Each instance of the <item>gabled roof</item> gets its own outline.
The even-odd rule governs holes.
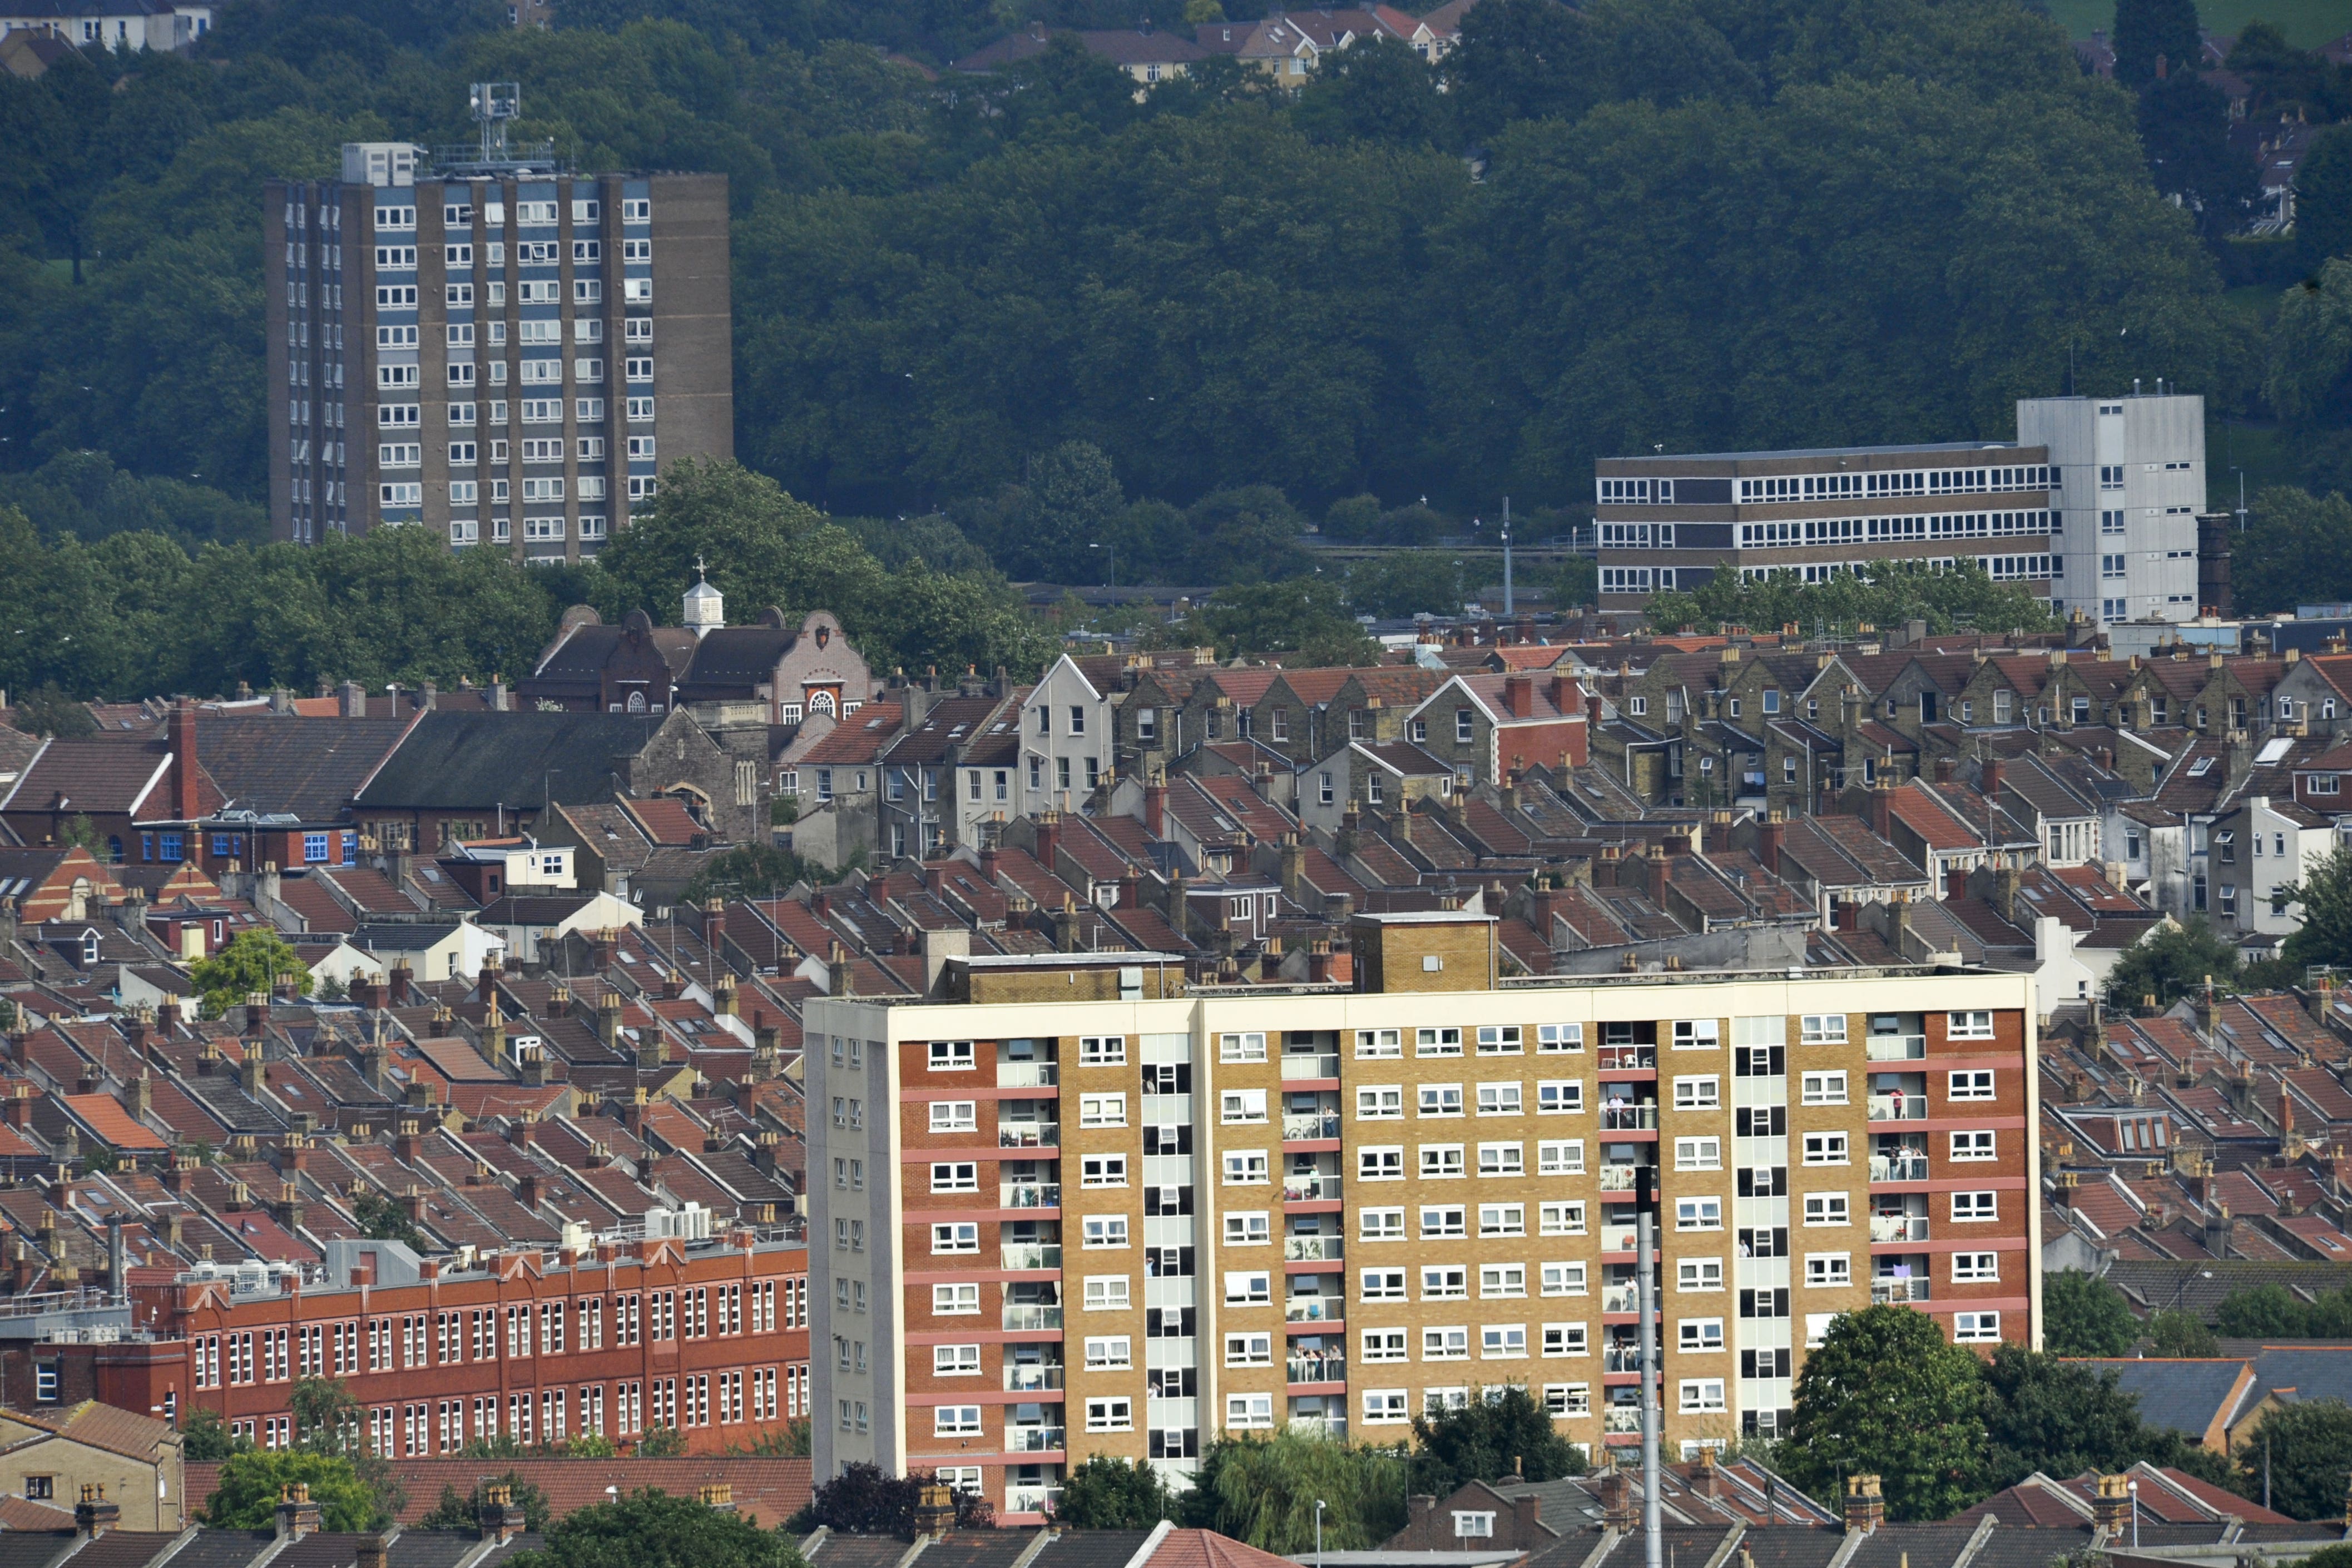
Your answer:
[[[226,797],[226,810],[291,815],[305,824],[340,822],[362,787],[421,715],[394,718],[296,720],[282,716],[217,717],[206,714],[195,727],[199,760]]]
[[[665,722],[664,716],[545,711],[457,713],[436,712],[421,716],[359,795],[362,808],[469,810],[501,802],[509,808],[541,810],[553,799],[597,802],[610,797],[614,761],[641,753]]]

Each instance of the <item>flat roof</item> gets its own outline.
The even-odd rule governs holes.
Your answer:
[[[1484,923],[1496,924],[1497,916],[1460,910],[1403,912],[1359,912],[1352,916],[1355,924],[1406,925]]]
[[[1139,967],[1148,965],[1181,965],[1186,961],[1181,955],[1123,951],[991,955],[948,955],[947,962],[978,969],[1055,969],[1092,967]]]
[[[2014,442],[1955,442],[1870,446],[1858,446],[1683,454],[1630,455],[1607,458],[1602,461],[1649,464],[1699,461],[1724,462],[1855,456],[1877,456],[1907,454],[1946,454],[2020,450],[2021,444]]]

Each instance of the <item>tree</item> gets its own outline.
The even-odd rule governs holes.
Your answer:
[[[2235,1338],[2301,1337],[2306,1333],[2307,1316],[2306,1306],[2281,1286],[2273,1283],[2231,1292],[2217,1310],[2217,1322],[2221,1333]]]
[[[802,1568],[796,1544],[782,1531],[764,1530],[737,1513],[651,1489],[642,1489],[619,1499],[580,1509],[554,1522],[547,1531],[544,1547],[518,1554],[515,1568],[713,1568],[739,1564],[745,1568]]]
[[[2038,1470],[2053,1475],[2075,1476],[2091,1468],[2111,1474],[2146,1455],[2152,1436],[2142,1427],[2136,1396],[2121,1392],[2114,1369],[2097,1369],[2013,1345],[2002,1345],[1986,1370],[1986,1382],[1992,1397],[1989,1422],[1990,1484],[1996,1488],[2010,1485]]]
[[[1329,142],[1361,141],[1390,141],[1417,148],[1439,148],[1451,141],[1449,101],[1430,65],[1406,43],[1379,36],[1327,57],[1293,104],[1292,120],[1317,141]]]
[[[902,1534],[911,1531],[914,1511],[919,1500],[919,1482],[916,1478],[893,1476],[868,1462],[853,1462],[844,1466],[839,1475],[817,1486],[812,1495],[809,1516],[812,1526],[821,1525],[843,1533]]]
[[[2127,1354],[2139,1331],[2123,1293],[2100,1278],[2080,1270],[2069,1270],[2047,1273],[2043,1286],[2044,1343],[2051,1355],[2116,1358]]]
[[[2352,256],[2352,125],[2329,125],[2315,134],[2295,170],[2295,239],[2299,259],[2315,272],[2326,260]]]
[[[1582,1455],[1559,1433],[1549,1412],[1523,1386],[1508,1385],[1469,1399],[1465,1405],[1414,1417],[1413,1431],[1419,1448],[1415,1455],[1415,1489],[1442,1495],[1472,1479],[1492,1481],[1517,1473],[1529,1481],[1545,1481],[1585,1472]]]
[[[1981,1364],[1967,1351],[1948,1342],[1933,1320],[1902,1306],[1876,1306],[1834,1319],[1822,1346],[1809,1355],[1797,1384],[1791,1428],[1780,1449],[1791,1480],[1818,1495],[1836,1495],[1841,1477],[1859,1473],[1879,1474],[1890,1517],[1904,1520],[1944,1520],[1983,1494],[1990,1464],[1986,1427],[1988,1400]]]
[[[1496,0],[1465,14],[1461,44],[1445,60],[1445,79],[1460,97],[1465,130],[1474,136],[1490,135],[1511,120],[1577,116],[1590,103],[1591,93],[1587,25],[1576,11],[1549,0]]]
[[[394,1198],[363,1188],[353,1200],[352,1215],[362,1235],[373,1239],[399,1241],[419,1253],[429,1249],[429,1241],[422,1229]]]
[[[2219,1344],[2212,1332],[2194,1314],[2183,1310],[2168,1309],[2153,1313],[2147,1324],[2148,1355],[2164,1358],[2205,1359],[2219,1355]]]
[[[222,1462],[215,1489],[205,1504],[205,1521],[215,1529],[258,1530],[272,1528],[282,1489],[297,1482],[307,1484],[310,1499],[320,1506],[322,1529],[344,1532],[381,1529],[392,1516],[380,1506],[376,1492],[360,1479],[351,1460],[299,1449],[248,1450],[235,1453]]]
[[[2144,89],[2162,77],[2192,73],[2201,59],[2201,38],[2196,0],[2116,0],[2111,41],[2116,57],[2115,79],[2135,89]]]
[[[248,1449],[253,1446],[250,1438],[233,1431],[218,1411],[199,1407],[192,1413],[183,1429],[184,1458],[193,1461],[217,1461]]]
[[[2238,977],[2242,961],[2235,946],[2221,938],[2201,916],[2191,916],[2185,925],[2167,922],[2125,952],[2111,970],[2107,985],[2107,1002],[2125,1010],[2141,1006],[2151,995],[2159,1008],[2168,1008],[2183,997],[2201,990],[2209,977],[2218,988],[2228,988]]]
[[[2137,130],[2158,192],[2180,200],[2210,239],[2242,230],[2261,192],[2255,162],[2229,142],[2230,108],[2225,95],[2191,72],[2179,71],[2147,86],[2140,95]]]
[[[1653,628],[1669,632],[1689,625],[1710,631],[1730,626],[1762,627],[1790,623],[1851,632],[1864,625],[1889,626],[1915,618],[1927,621],[1930,632],[1948,632],[1964,624],[1979,631],[2041,631],[2053,625],[2045,606],[2020,586],[1995,583],[1979,565],[1965,559],[1948,569],[1937,570],[1922,561],[1880,560],[1855,573],[1839,573],[1824,582],[1805,583],[1795,570],[1780,570],[1757,580],[1718,567],[1711,580],[1691,591],[1656,595],[1644,611]]]
[[[298,1380],[289,1396],[299,1449],[350,1463],[356,1479],[375,1498],[377,1516],[383,1519],[395,1518],[405,1505],[405,1494],[386,1456],[380,1453],[367,1441],[367,1413],[339,1378],[306,1377]]]
[[[1214,643],[1221,655],[1298,650],[1314,664],[1370,664],[1377,661],[1378,650],[1342,605],[1339,585],[1320,576],[1286,581],[1234,586],[1220,591],[1208,603],[1199,608],[1175,633],[1180,643]]]
[[[744,898],[767,898],[782,893],[799,883],[821,883],[832,879],[825,868],[810,863],[792,852],[767,844],[749,843],[706,860],[698,869],[682,894],[684,902],[703,904],[719,895]]]
[[[545,1531],[551,1520],[544,1491],[511,1469],[499,1477],[478,1480],[470,1495],[460,1494],[453,1486],[445,1483],[436,1506],[418,1521],[415,1529],[467,1531],[477,1528],[488,1487],[501,1484],[509,1490],[511,1503],[522,1510],[528,1531]]]
[[[1412,550],[1363,559],[1349,565],[1344,588],[1349,608],[1358,613],[1384,617],[1410,616],[1417,613],[1458,614],[1468,594],[1463,563],[1443,551]]]
[[[271,928],[252,928],[240,933],[218,952],[193,966],[189,977],[200,994],[201,1016],[214,1019],[254,993],[270,994],[280,977],[308,978],[308,968],[299,954]]]
[[[2352,528],[2352,503],[2341,495],[2315,497],[2303,490],[2267,486],[2255,495],[2248,531],[2239,536],[2232,558],[2244,560],[2249,609],[2293,611],[2298,604],[2320,601],[2352,590],[2352,543],[2342,533]],[[2293,290],[2280,313],[2276,328],[2281,338],[2297,334],[2313,357],[2306,371],[2315,387],[2329,387],[2352,368],[2352,262],[2335,262],[2327,269],[2330,289],[2340,289],[2341,314],[2332,331],[2343,340],[2330,369],[2323,377],[2316,368],[2329,365],[2329,350],[2304,329],[2309,316],[2297,308],[2306,290]],[[2273,393],[2283,408],[2299,406],[2282,386],[2284,358],[2274,362]],[[2314,410],[2324,407],[2333,390],[2312,390]],[[2330,298],[2322,306],[2336,307],[2340,301]],[[2283,355],[2287,345],[2274,345]]]
[[[2285,891],[2289,904],[2301,905],[2302,924],[2283,945],[2283,956],[2293,966],[2352,964],[2352,849],[2338,847],[2323,855],[2298,882]]]
[[[677,1458],[685,1454],[686,1443],[682,1432],[677,1428],[667,1425],[656,1424],[646,1428],[636,1443],[635,1452],[639,1458]]]
[[[2271,1507],[2297,1520],[2341,1519],[2347,1471],[2352,1471],[2352,1409],[2337,1399],[2325,1398],[2286,1406],[2273,1411],[2235,1451],[2234,1459],[2242,1479],[2237,1488],[2242,1495],[2258,1496],[2267,1472]]]
[[[87,737],[97,732],[97,722],[84,705],[70,698],[53,682],[19,696],[10,715],[13,727],[28,734],[70,739]]]
[[[1270,1438],[1221,1438],[1205,1448],[1193,1488],[1178,1500],[1184,1525],[1216,1531],[1269,1552],[1284,1553],[1311,1550],[1315,1542],[1316,1502],[1323,1501],[1323,1542],[1332,1549],[1367,1549],[1388,1537],[1402,1523],[1404,1476],[1397,1455],[1303,1434],[1282,1432]]]
[[[1055,1517],[1056,1525],[1085,1529],[1147,1529],[1171,1515],[1171,1500],[1167,1488],[1149,1464],[1096,1454],[1067,1473]]]

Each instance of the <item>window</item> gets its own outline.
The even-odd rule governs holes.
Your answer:
[[[1271,1365],[1272,1334],[1265,1333],[1227,1334],[1224,1338],[1224,1364],[1229,1366]]]
[[[1561,1024],[1546,1024],[1538,1026],[1538,1051],[1539,1054],[1563,1053],[1580,1051],[1583,1049],[1583,1026],[1580,1022]]]
[[[1267,1096],[1265,1089],[1224,1091],[1221,1096],[1221,1121],[1226,1124],[1265,1124],[1267,1120]]]
[[[1522,1049],[1522,1029],[1516,1026],[1481,1026],[1476,1030],[1477,1053],[1481,1055],[1518,1055]]]
[[[1843,1105],[1849,1103],[1846,1072],[1842,1071],[1803,1072],[1801,1078],[1801,1101],[1805,1105]]]
[[[1224,1239],[1227,1245],[1263,1245],[1270,1242],[1270,1215],[1265,1211],[1252,1212],[1228,1212],[1224,1217]]]
[[[1997,1158],[1995,1145],[1996,1134],[1990,1130],[1954,1132],[1950,1135],[1950,1158],[1956,1162],[1993,1160]]]
[[[1465,1168],[1464,1145],[1423,1145],[1418,1146],[1419,1174],[1423,1179],[1447,1179],[1463,1177]]]
[[[1124,1093],[1083,1095],[1080,1100],[1080,1125],[1087,1127],[1118,1127],[1127,1125]]]
[[[1402,1056],[1401,1040],[1402,1031],[1397,1030],[1359,1030],[1355,1035],[1356,1045],[1355,1053],[1358,1059],[1398,1058]]]
[[[944,1162],[931,1164],[931,1191],[936,1192],[969,1192],[977,1190],[977,1164],[969,1162]]]
[[[1484,1540],[1491,1538],[1495,1532],[1496,1514],[1492,1511],[1454,1511],[1452,1515],[1454,1538]]]
[[[1990,1221],[1998,1219],[1998,1194],[1993,1191],[1955,1192],[1951,1195],[1951,1218],[1957,1222]]]
[[[1994,1038],[1992,1014],[1988,1010],[1948,1013],[1948,1038],[1953,1040],[1990,1040]]]
[[[1528,1354],[1527,1332],[1524,1324],[1488,1324],[1482,1327],[1481,1354],[1483,1359],[1525,1359]]]
[[[1521,1113],[1522,1085],[1515,1082],[1485,1082],[1478,1085],[1478,1114],[1482,1116],[1515,1116]]]
[[[1403,1152],[1402,1146],[1360,1147],[1358,1176],[1362,1180],[1402,1180],[1403,1174]]]
[[[1421,1028],[1416,1032],[1416,1054],[1421,1057],[1444,1057],[1462,1055],[1462,1034],[1459,1027]]]
[[[1242,1429],[1269,1428],[1274,1425],[1272,1396],[1267,1394],[1229,1395],[1226,1399],[1226,1424],[1228,1428]]]
[[[1955,1315],[1954,1341],[1963,1343],[1997,1343],[2001,1339],[2000,1324],[2000,1315],[1998,1312],[1961,1312]]]
[[[1086,1427],[1089,1432],[1132,1431],[1132,1409],[1130,1397],[1088,1398],[1086,1407]]]
[[[1220,1035],[1220,1061],[1224,1062],[1263,1062],[1267,1060],[1265,1036],[1261,1032],[1228,1033]]]
[[[1544,1176],[1580,1175],[1585,1169],[1583,1145],[1580,1140],[1546,1140],[1538,1142],[1538,1174]]]
[[[1584,1108],[1583,1085],[1580,1081],[1554,1081],[1538,1082],[1538,1114],[1580,1113]]]
[[[974,1223],[934,1224],[931,1228],[931,1249],[933,1253],[975,1253],[979,1252],[978,1225]]]
[[[1402,1424],[1408,1420],[1406,1391],[1399,1390],[1367,1390],[1364,1395],[1364,1422],[1368,1425],[1386,1425]]]
[[[1955,1282],[1993,1282],[1999,1280],[1998,1253],[1990,1251],[1978,1252],[1955,1252],[1952,1256],[1952,1278]]]
[[[1423,1300],[1465,1299],[1467,1295],[1467,1271],[1465,1267],[1455,1265],[1427,1265],[1421,1269],[1421,1291]]]
[[[1719,1412],[1725,1409],[1725,1381],[1721,1379],[1684,1379],[1679,1382],[1679,1410],[1683,1413],[1704,1413]]]
[[[1848,1286],[1852,1283],[1850,1255],[1845,1253],[1809,1254],[1806,1258],[1806,1284],[1810,1287]]]
[[[1708,1110],[1720,1108],[1719,1078],[1714,1075],[1678,1077],[1674,1080],[1675,1109],[1680,1110]]]
[[[1080,1037],[1080,1061],[1083,1066],[1121,1065],[1126,1061],[1126,1040],[1124,1036]]]
[[[1376,1270],[1367,1269],[1360,1272],[1360,1298],[1365,1301],[1403,1301],[1407,1299],[1406,1272],[1401,1269]]]
[[[1847,1017],[1842,1013],[1822,1015],[1804,1015],[1801,1017],[1801,1045],[1843,1044],[1847,1039]]]
[[[1580,1236],[1586,1233],[1585,1204],[1580,1201],[1549,1202],[1539,1205],[1539,1231],[1544,1236]]]
[[[1673,1027],[1673,1047],[1677,1050],[1715,1050],[1719,1043],[1718,1022],[1714,1019],[1677,1020]]]
[[[1802,1145],[1802,1163],[1807,1166],[1843,1166],[1848,1163],[1848,1135],[1842,1132],[1805,1134]]]
[[[1952,1071],[1948,1075],[1948,1099],[1956,1100],[1990,1100],[1995,1098],[1994,1072],[1990,1070]]]
[[[1126,1311],[1129,1304],[1129,1280],[1127,1276],[1097,1276],[1084,1279],[1084,1309],[1090,1311]]]
[[[940,1101],[929,1103],[929,1131],[937,1133],[969,1132],[976,1130],[976,1103],[966,1101]]]
[[[974,1043],[970,1041],[936,1041],[929,1044],[929,1068],[933,1071],[970,1070],[974,1064]]]
[[[1685,1318],[1678,1322],[1678,1346],[1685,1353],[1718,1352],[1725,1348],[1724,1322],[1721,1318]]]
[[[1267,1156],[1263,1151],[1236,1151],[1226,1153],[1223,1157],[1224,1181],[1226,1185],[1264,1185],[1269,1180]]]
[[[1122,1187],[1127,1186],[1127,1159],[1125,1155],[1099,1155],[1081,1156],[1081,1187]]]
[[[1720,1138],[1713,1136],[1689,1138],[1677,1138],[1675,1143],[1676,1170],[1717,1170],[1721,1168]]]
[[[1423,1332],[1423,1359],[1427,1362],[1468,1360],[1468,1332],[1463,1326],[1424,1328]]]
[[[1461,1238],[1465,1235],[1465,1207],[1460,1205],[1429,1205],[1421,1207],[1419,1217],[1421,1236],[1423,1239]]]
[[[947,1437],[979,1434],[981,1430],[981,1407],[976,1406],[942,1406],[935,1407],[934,1436]]]
[[[1359,1088],[1357,1092],[1357,1117],[1361,1120],[1398,1119],[1402,1117],[1402,1087],[1397,1085],[1371,1085]]]
[[[1083,1248],[1090,1249],[1124,1249],[1129,1245],[1129,1219],[1123,1216],[1095,1216],[1085,1218],[1083,1225]]]
[[[1685,1259],[1677,1260],[1677,1289],[1681,1291],[1720,1291],[1723,1288],[1723,1266],[1720,1259]]]
[[[1812,1193],[1805,1195],[1803,1201],[1803,1224],[1808,1227],[1843,1227],[1850,1224],[1850,1196],[1844,1193]]]
[[[1480,1295],[1482,1299],[1502,1299],[1523,1298],[1527,1295],[1525,1265],[1520,1263],[1482,1265],[1480,1271]]]
[[[1678,1198],[1675,1207],[1675,1228],[1678,1231],[1720,1230],[1723,1226],[1721,1198],[1713,1197]]]
[[[975,1284],[942,1284],[933,1286],[934,1301],[933,1311],[936,1315],[977,1315],[980,1310],[979,1286]]]
[[[1270,1303],[1270,1274],[1265,1271],[1227,1271],[1224,1276],[1224,1302],[1228,1305],[1262,1305]]]
[[[1540,1266],[1539,1278],[1541,1292],[1545,1297],[1580,1296],[1587,1293],[1587,1265],[1580,1261],[1546,1262]]]
[[[1423,1117],[1458,1117],[1464,1114],[1465,1103],[1463,1087],[1458,1084],[1433,1084],[1419,1085],[1417,1109],[1418,1114]]]
[[[1360,1239],[1366,1242],[1401,1241],[1405,1239],[1404,1210],[1400,1207],[1360,1209]]]

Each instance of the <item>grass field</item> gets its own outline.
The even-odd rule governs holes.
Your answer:
[[[2219,34],[2234,35],[2250,20],[2263,20],[2280,27],[2293,45],[2312,48],[2352,31],[2352,0],[2200,0],[2200,9],[2202,25]],[[2075,38],[2087,37],[2094,29],[2111,29],[2114,12],[2113,0],[2046,0],[2051,13]]]

